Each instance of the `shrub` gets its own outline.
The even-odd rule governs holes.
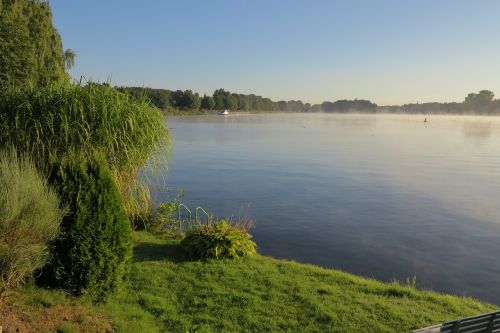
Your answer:
[[[184,196],[184,189],[181,188],[178,193],[176,197],[173,201],[167,202],[161,202],[156,209],[148,227],[150,229],[155,229],[161,231],[169,231],[175,234],[181,235],[183,231],[182,228],[182,222],[178,218],[178,207],[179,207],[181,198]]]
[[[216,259],[227,258],[238,259],[243,257],[252,255],[256,253],[256,244],[251,239],[252,236],[248,233],[248,227],[242,224],[232,224],[226,220],[214,221],[210,221],[206,224],[197,224],[192,230],[188,231],[186,237],[182,240],[181,245],[188,253],[191,256],[203,259],[215,258]]]
[[[127,262],[131,253],[131,230],[117,189],[106,161],[100,154],[94,154],[89,158],[74,155],[70,155],[54,165],[51,179],[58,187],[62,196],[67,202],[70,212],[63,220],[62,225],[63,236],[55,242],[54,255],[54,260],[50,270],[55,280],[73,294],[88,294],[92,300],[101,301],[117,289],[123,277]]]
[[[0,271],[1,277],[0,286],[2,290],[14,287],[20,283],[33,272],[44,265],[48,257],[48,243],[57,237],[63,212],[60,208],[60,203],[55,191],[48,187],[47,181],[40,175],[30,159],[25,156],[18,156],[14,149],[0,151]]]
[[[169,145],[169,135],[167,126],[164,118],[157,109],[150,105],[146,97],[132,98],[125,94],[106,84],[89,83],[85,85],[52,86],[37,88],[8,88],[0,91],[0,147],[14,145],[21,151],[30,153],[37,163],[44,164],[52,160],[57,160],[66,155],[68,151],[76,151],[90,157],[96,150],[103,153],[112,171],[123,198],[127,198],[137,178],[138,170],[148,162],[158,165],[163,164]]]

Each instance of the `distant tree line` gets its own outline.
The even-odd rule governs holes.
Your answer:
[[[416,103],[406,104],[399,106],[382,106],[378,108],[378,112],[400,113],[413,114],[431,114],[435,113],[450,114],[481,114],[486,115],[491,114],[500,115],[500,99],[494,99],[494,92],[487,90],[482,90],[478,93],[469,93],[466,97],[463,102],[457,102],[441,103],[437,102],[425,103]]]
[[[145,87],[118,87],[117,89],[136,97],[146,95],[154,105],[161,109],[166,110],[171,108],[184,111],[195,110],[220,110],[227,109],[235,111],[266,111],[289,112],[354,112],[376,112],[377,105],[367,100],[341,100],[334,102],[324,102],[320,104],[312,105],[299,100],[281,101],[272,101],[271,99],[251,94],[246,95],[242,94],[232,93],[223,89],[219,89],[215,90],[212,96],[206,95],[201,96],[197,93],[194,93],[190,90],[183,91],[179,90],[174,91],[165,89],[156,89]]]
[[[431,114],[435,113],[452,114],[500,114],[500,100],[494,98],[494,92],[487,90],[482,90],[478,93],[471,93],[461,102],[441,103],[437,102],[427,103],[414,103],[392,106],[379,106],[371,101],[362,99],[329,101],[312,105],[299,100],[281,101],[274,101],[270,99],[252,94],[247,95],[234,93],[223,89],[216,89],[212,96],[206,95],[201,96],[190,90],[183,91],[179,90],[174,91],[163,89],[156,89],[144,87],[119,87],[118,89],[133,96],[146,95],[154,105],[163,110],[175,109],[181,111],[204,110],[219,110],[228,109],[234,111],[264,111],[287,112],[318,112],[341,113],[393,113],[416,114]]]
[[[326,112],[347,113],[352,112],[375,113],[377,110],[377,104],[367,100],[362,100],[356,99],[354,100],[339,100],[332,102],[326,101],[320,104],[314,105],[311,109],[311,111],[320,112]]]

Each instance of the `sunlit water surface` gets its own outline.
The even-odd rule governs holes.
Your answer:
[[[402,281],[415,275],[418,287],[461,295],[469,295],[500,304],[500,118],[461,116],[428,116],[425,124],[423,116],[374,115],[281,114],[273,115],[253,115],[205,116],[174,117],[168,119],[173,145],[166,182],[170,191],[163,187],[156,187],[155,200],[172,199],[177,188],[186,188],[184,202],[193,207],[200,205],[217,216],[251,216],[256,222],[256,227],[252,232],[261,254],[334,268],[387,281],[396,279]]]

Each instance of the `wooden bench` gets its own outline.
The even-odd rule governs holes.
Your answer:
[[[437,325],[411,331],[414,333],[487,333],[500,333],[500,311],[496,311],[491,313],[450,321]]]

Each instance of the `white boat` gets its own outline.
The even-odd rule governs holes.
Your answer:
[[[229,110],[225,109],[226,110],[221,110],[219,113],[219,115],[228,115],[229,114]]]

